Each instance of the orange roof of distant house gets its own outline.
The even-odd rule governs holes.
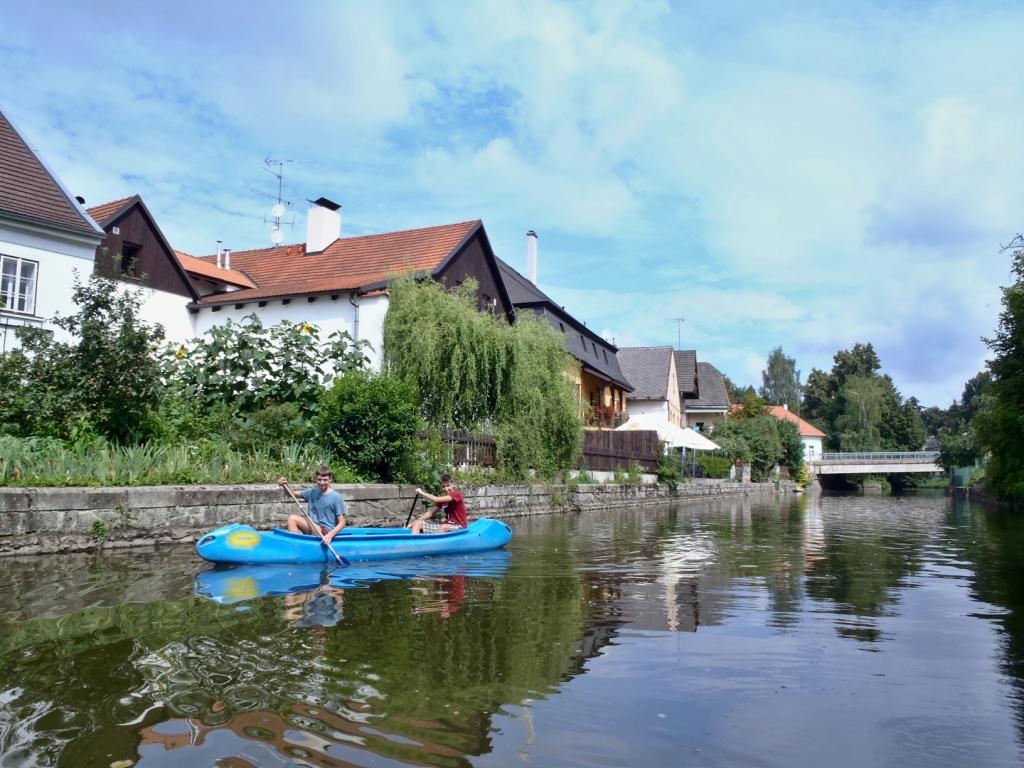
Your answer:
[[[175,254],[184,270],[189,274],[246,289],[257,288],[256,284],[244,274],[234,269],[229,270],[218,267],[215,264],[180,251],[176,251]],[[231,293],[232,297],[237,295],[237,291]]]
[[[802,419],[794,413],[782,406],[773,406],[768,406],[768,411],[777,418],[793,422],[797,424],[799,433],[802,437],[826,437],[825,433],[818,429],[808,422]]]
[[[232,266],[244,272],[254,283],[253,287],[233,292],[228,295],[218,294],[202,297],[200,303],[234,302],[283,296],[303,295],[343,291],[381,283],[400,273],[412,271],[437,270],[481,224],[479,220],[459,223],[365,236],[338,238],[320,252],[306,254],[304,243],[230,253]],[[209,264],[212,256],[199,259]]]

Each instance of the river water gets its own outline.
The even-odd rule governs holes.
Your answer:
[[[555,766],[1005,766],[1020,765],[1024,663],[1024,519],[933,496],[849,497],[801,495],[515,520],[509,549],[477,556],[395,562],[377,567],[210,569],[187,546],[112,554],[0,560],[0,766],[144,766]]]

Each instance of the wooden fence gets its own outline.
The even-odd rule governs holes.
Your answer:
[[[646,472],[656,472],[660,443],[656,432],[643,430],[625,431],[606,431],[586,430],[578,466],[583,469],[605,471],[621,470],[626,471],[634,461]],[[448,449],[448,460],[454,466],[496,467],[496,441],[491,435],[456,431],[442,433],[442,439]]]
[[[656,472],[658,459],[661,450],[657,432],[652,430],[608,431],[586,430],[584,434],[583,450],[579,462],[579,467],[591,470],[612,471],[616,469],[627,470],[634,460],[645,472]]]

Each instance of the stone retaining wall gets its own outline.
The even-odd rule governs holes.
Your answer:
[[[245,522],[261,528],[281,524],[297,508],[276,485],[119,487],[111,488],[0,488],[0,555],[41,553],[194,541],[198,534],[231,522]],[[680,485],[674,496],[664,484],[603,484],[488,486],[464,491],[471,518],[485,516],[502,518],[555,512],[630,507],[715,496],[774,492],[773,484],[742,484],[708,480]],[[402,526],[407,518],[413,497],[412,485],[334,485],[345,496],[350,526]]]

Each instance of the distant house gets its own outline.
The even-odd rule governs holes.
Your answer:
[[[595,428],[613,428],[626,421],[626,397],[633,389],[622,372],[617,355],[618,349],[572,316],[540,290],[528,279],[498,258],[497,263],[509,297],[517,311],[532,311],[542,317],[565,338],[566,349],[578,363],[572,372],[581,403],[588,406],[588,426]]]
[[[680,350],[675,352],[675,358],[679,379],[679,394],[684,414],[684,425],[699,431],[712,431],[715,424],[729,412],[730,403],[724,377],[711,363],[697,362],[695,350]]]
[[[0,353],[17,346],[14,330],[20,326],[33,326],[55,331],[58,338],[66,335],[49,322],[59,312],[66,315],[71,313],[75,272],[84,280],[91,272],[96,249],[104,234],[84,211],[80,201],[71,195],[4,114],[0,111]]]
[[[105,236],[95,255],[95,268],[97,272],[120,281],[131,287],[143,289],[143,303],[139,312],[145,321],[163,325],[167,338],[174,341],[185,341],[193,336],[191,318],[186,305],[200,297],[182,265],[141,198],[136,195],[89,208],[87,212],[103,229]]]
[[[676,368],[675,357],[671,346],[653,347],[622,347],[617,351],[622,372],[633,387],[633,391],[627,395],[627,407],[629,416],[640,415],[654,415],[680,427],[685,426],[680,398],[680,391]]]
[[[370,344],[371,365],[380,367],[383,323],[389,303],[387,287],[396,275],[409,272],[425,273],[453,288],[472,277],[478,284],[478,306],[513,320],[513,310],[483,224],[480,220],[365,236],[341,237],[341,217],[337,205],[321,197],[307,212],[307,241],[303,243],[192,258],[218,270],[206,270],[186,258],[185,269],[211,291],[190,304],[195,332],[198,336],[213,326],[254,314],[270,325],[284,319],[315,324],[324,332],[343,331]]]
[[[824,432],[818,429],[789,410],[787,405],[772,405],[767,409],[772,415],[781,420],[790,421],[797,424],[804,451],[804,459],[810,461],[820,459],[823,452],[823,441],[826,436]]]

